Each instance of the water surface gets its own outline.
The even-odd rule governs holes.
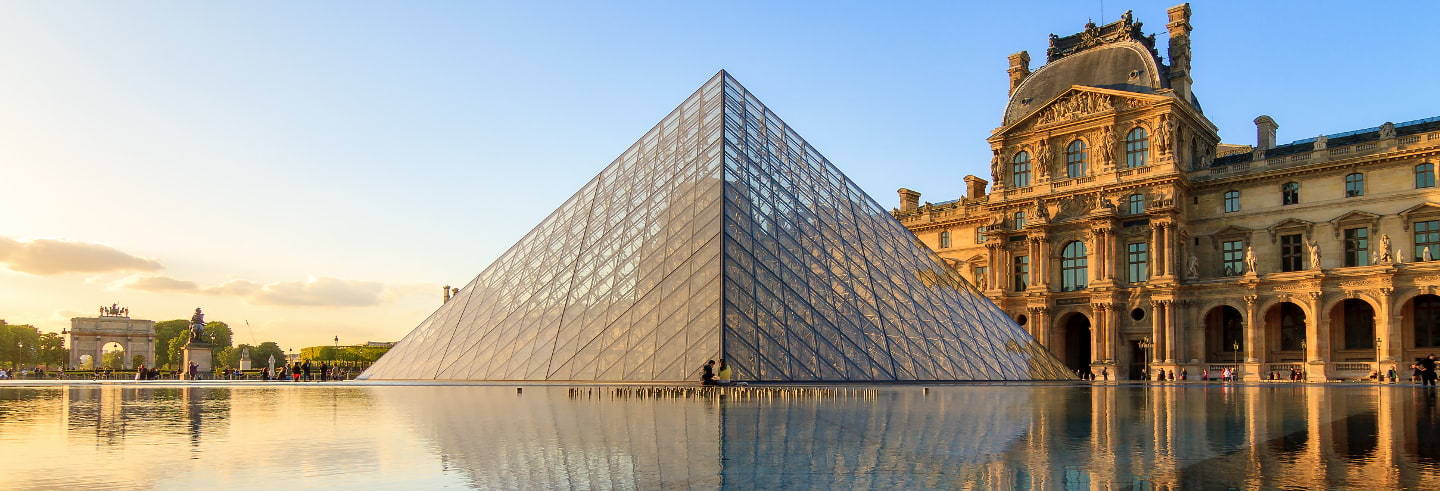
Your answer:
[[[1436,391],[1405,386],[1353,387],[1305,385],[1179,386],[989,385],[873,387],[873,391],[815,397],[804,394],[733,394],[727,397],[617,397],[612,387],[527,387],[520,395],[510,386],[298,386],[286,385],[196,386],[116,384],[37,387],[0,386],[0,488],[354,488],[774,488],[1031,488],[1035,489],[1152,488],[1440,488],[1440,411]]]

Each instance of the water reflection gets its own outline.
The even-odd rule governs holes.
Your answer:
[[[399,488],[458,486],[485,488],[586,487],[654,488],[775,487],[894,488],[1017,487],[1034,489],[1273,487],[1440,488],[1440,416],[1435,392],[1407,387],[1266,386],[1262,387],[972,386],[879,388],[871,397],[617,398],[607,395],[574,397],[564,388],[529,387],[520,395],[511,387],[455,386],[286,387],[118,387],[0,388],[0,452],[6,463],[0,489],[88,485],[110,488],[194,487],[265,488],[277,486]]]

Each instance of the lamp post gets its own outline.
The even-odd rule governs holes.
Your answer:
[[[1308,357],[1307,340],[1302,339],[1300,344],[1302,349],[1302,362],[1301,366],[1302,370],[1302,381],[1308,380]]]
[[[1381,360],[1383,351],[1381,345],[1381,338],[1377,337],[1375,340],[1375,344],[1377,352],[1375,371],[1375,379],[1383,383],[1384,377],[1381,371]]]
[[[1150,338],[1148,336],[1142,338],[1139,344],[1142,350],[1142,362],[1143,360],[1142,374],[1147,381],[1150,380],[1150,351],[1154,345]]]
[[[1232,379],[1238,378],[1239,370],[1240,366],[1238,360],[1240,349],[1240,344],[1238,340],[1232,342],[1232,346],[1234,355],[1233,356],[1235,367],[1234,371],[1232,373]]]

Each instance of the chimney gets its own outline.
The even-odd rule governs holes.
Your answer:
[[[1168,54],[1169,60],[1169,80],[1171,89],[1183,100],[1187,102],[1193,101],[1191,90],[1192,79],[1190,75],[1191,60],[1190,35],[1192,28],[1190,22],[1191,10],[1188,2],[1166,9],[1170,20],[1167,25],[1169,36]]]
[[[443,293],[443,303],[447,303],[451,298],[451,288],[448,284],[442,287]]]
[[[919,200],[921,193],[905,188],[901,188],[897,190],[900,201],[900,211],[904,212],[916,210],[919,205]]]
[[[1018,86],[1030,73],[1029,65],[1030,59],[1027,51],[1021,51],[1008,56],[1009,65],[1008,72],[1010,81],[1009,90],[1009,94],[1013,94]]]
[[[972,175],[967,175],[963,178],[967,189],[966,197],[972,199],[982,198],[986,196],[986,187],[989,182],[985,180]]]
[[[1261,115],[1254,120],[1257,131],[1257,137],[1256,150],[1267,150],[1275,147],[1276,137],[1276,132],[1278,125],[1269,115]]]

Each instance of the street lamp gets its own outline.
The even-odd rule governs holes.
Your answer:
[[[1381,360],[1383,351],[1381,347],[1381,338],[1377,337],[1375,340],[1375,344],[1377,352],[1375,371],[1375,379],[1380,382],[1384,382],[1384,377],[1381,372]]]
[[[1235,368],[1231,379],[1237,378],[1240,366],[1238,360],[1240,349],[1240,344],[1238,340],[1232,341],[1232,346],[1234,355],[1233,356]]]
[[[1139,345],[1142,350],[1143,374],[1146,380],[1150,380],[1150,350],[1153,348],[1154,344],[1148,336],[1140,341]]]

